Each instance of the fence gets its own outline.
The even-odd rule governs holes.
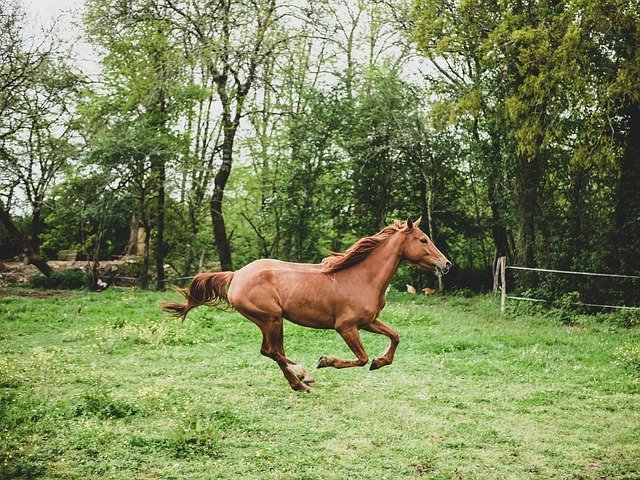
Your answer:
[[[600,277],[608,277],[632,279],[640,280],[640,276],[616,274],[596,273],[537,268],[532,268],[507,265],[506,257],[500,257],[497,261],[494,273],[494,295],[500,288],[501,296],[501,312],[505,313],[507,299],[522,301],[527,301],[541,303],[550,303],[550,300],[535,298],[512,296],[508,295],[507,291],[506,272],[507,269],[529,271],[589,276]],[[571,305],[601,308],[635,310],[640,310],[640,307],[601,304],[578,302],[570,302]]]

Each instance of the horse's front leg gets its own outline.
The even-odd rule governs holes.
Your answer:
[[[368,357],[361,340],[357,325],[354,323],[347,326],[341,327],[337,327],[336,330],[342,337],[351,350],[356,355],[357,359],[353,360],[339,359],[341,358],[324,356],[320,357],[317,367],[320,368],[331,366],[337,368],[344,368],[367,365]]]
[[[384,335],[390,338],[390,345],[382,356],[374,359],[371,363],[370,370],[374,370],[390,364],[393,362],[395,351],[399,343],[399,336],[397,332],[379,319],[377,317],[375,320],[362,328],[370,332]]]

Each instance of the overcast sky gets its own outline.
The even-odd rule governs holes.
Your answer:
[[[21,0],[26,10],[31,13],[40,15],[44,19],[50,19],[61,13],[68,11],[72,11],[80,9],[84,6],[84,0]]]
[[[35,25],[40,24],[46,26],[50,26],[54,18],[59,18],[61,23],[62,33],[68,33],[73,34],[75,29],[72,24],[71,17],[79,18],[78,14],[84,6],[84,0],[21,0],[28,15],[35,23]]]
[[[81,0],[21,0],[30,21],[28,29],[35,35],[51,26],[55,20],[57,24],[56,32],[61,39],[70,43],[79,67],[87,74],[93,76],[100,72],[93,47],[83,41],[79,25],[85,2]]]

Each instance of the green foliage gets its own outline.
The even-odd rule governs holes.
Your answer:
[[[77,289],[90,288],[92,283],[91,274],[88,273],[82,270],[59,270],[54,272],[48,277],[41,274],[33,275],[29,280],[29,285],[36,288],[49,289],[63,289],[72,290]]]
[[[183,420],[182,424],[175,427],[173,431],[169,433],[166,443],[173,452],[176,458],[183,459],[196,458],[202,456],[207,456],[213,458],[220,457],[221,443],[220,438],[223,431],[217,421],[217,417],[221,416],[219,412],[215,411],[212,415],[210,412],[203,412],[200,414],[194,414]]]
[[[617,323],[626,328],[634,328],[640,326],[640,310],[621,310],[611,314]]]
[[[81,90],[72,70],[56,60],[44,62],[19,96],[3,90],[8,105],[23,105],[36,91],[51,92],[54,108],[46,114],[27,108],[42,141],[19,159],[51,160],[57,167],[41,186],[42,195],[31,195],[25,185],[19,193],[41,209],[17,220],[36,237],[41,234],[44,255],[72,248],[91,255],[124,253],[133,216],[145,232],[149,248],[131,271],[148,283],[153,256],[159,273],[166,263],[175,278],[218,267],[212,224],[212,194],[229,172],[220,168],[223,158],[234,160],[224,192],[224,224],[236,269],[261,256],[312,263],[399,218],[423,216],[423,226],[456,266],[445,281],[449,288],[482,290],[492,281],[489,271],[494,252],[510,256],[511,263],[576,270],[601,271],[634,270],[638,257],[638,205],[636,140],[640,100],[637,87],[640,34],[637,5],[623,0],[509,3],[481,1],[346,2],[347,17],[334,1],[309,3],[297,22],[288,22],[293,7],[278,4],[275,16],[268,0],[230,2],[228,10],[208,1],[88,0],[84,20],[87,36],[103,53],[100,88]],[[520,282],[534,294],[563,304],[561,310],[594,289],[558,279],[537,279],[533,275]],[[435,286],[432,275],[403,268],[394,282],[399,289],[406,283]],[[43,168],[14,168],[6,178],[7,192]],[[410,34],[425,62],[420,69],[407,62],[411,48],[393,50]],[[10,135],[12,148],[25,147],[26,135]],[[1,125],[23,125],[16,114],[2,117]],[[15,253],[0,229],[0,252]],[[634,287],[625,287],[621,301],[632,297]],[[318,38],[317,28],[335,33]],[[15,21],[4,30],[16,31]]]
[[[144,260],[141,256],[137,256],[127,260],[126,263],[122,264],[119,268],[123,277],[140,278],[144,273]]]
[[[630,114],[636,104],[637,90],[627,90],[628,69],[637,69],[639,38],[637,5],[626,2],[531,2],[527,5],[478,1],[455,3],[416,0],[413,4],[414,38],[420,50],[435,67],[429,79],[436,102],[431,111],[438,125],[454,124],[470,148],[468,160],[477,166],[478,178],[483,179],[492,211],[492,227],[501,227],[513,233],[513,244],[509,245],[494,232],[494,243],[497,249],[510,250],[511,259],[527,266],[537,265],[586,271],[633,270],[636,232],[630,211],[638,215],[637,194],[627,188],[631,183],[636,184],[637,152],[625,164],[623,151],[638,135]],[[527,279],[525,285],[564,295],[568,290],[559,291],[560,285],[538,285]],[[611,250],[618,250],[624,258],[613,260]],[[621,189],[627,192],[622,202]]]
[[[13,258],[22,253],[17,243],[9,234],[3,225],[0,225],[0,257],[6,259]],[[14,225],[22,231],[28,231],[28,218],[14,218]]]
[[[128,225],[132,210],[131,200],[120,194],[113,187],[114,178],[110,174],[100,173],[87,176],[69,176],[66,181],[55,187],[51,193],[49,208],[44,218],[49,227],[42,237],[42,250],[53,257],[55,252],[69,249],[78,251],[90,256],[95,251],[108,254],[120,254],[124,249],[129,236]]]
[[[626,367],[632,370],[636,374],[640,376],[640,345],[632,345],[620,347],[616,352],[616,356],[619,362]]]

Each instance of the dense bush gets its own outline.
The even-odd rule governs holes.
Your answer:
[[[72,289],[91,288],[91,275],[81,270],[65,270],[63,271],[55,271],[48,277],[41,274],[32,276],[29,280],[29,285],[35,288],[64,289]]]

